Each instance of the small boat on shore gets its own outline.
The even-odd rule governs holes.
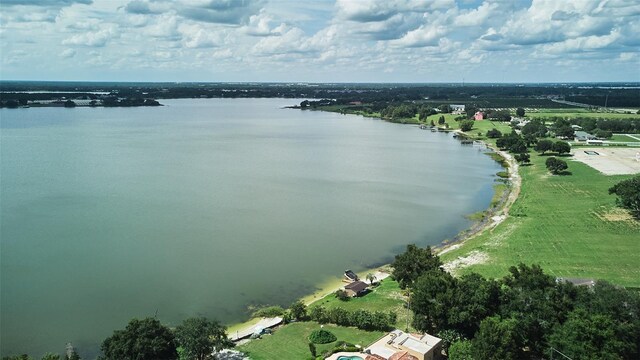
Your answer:
[[[348,269],[349,270],[345,270],[344,275],[344,280],[349,282],[358,281],[359,279],[359,277],[353,271]]]

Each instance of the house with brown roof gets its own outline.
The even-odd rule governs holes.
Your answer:
[[[427,334],[412,334],[406,333],[400,330],[394,330],[367,347],[364,352],[371,355],[376,355],[387,360],[437,360],[441,358],[441,350],[442,340],[434,336]]]
[[[357,297],[366,294],[368,286],[369,285],[364,282],[360,281],[354,281],[347,285],[343,288],[346,293],[351,297]]]

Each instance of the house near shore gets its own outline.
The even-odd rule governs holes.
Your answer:
[[[441,350],[442,344],[442,339],[436,337],[428,334],[410,334],[396,329],[381,338],[366,348],[363,353],[368,354],[367,359],[371,356],[371,360],[438,360],[442,358]]]
[[[369,285],[362,281],[355,281],[343,287],[343,289],[347,294],[347,295],[351,297],[357,297],[366,294]]]

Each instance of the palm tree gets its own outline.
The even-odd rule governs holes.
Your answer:
[[[372,273],[368,273],[366,276],[366,280],[368,280],[370,284],[372,284],[377,280],[376,276]]]

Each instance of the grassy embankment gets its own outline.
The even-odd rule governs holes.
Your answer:
[[[507,273],[507,268],[520,262],[539,263],[548,273],[563,277],[585,277],[603,279],[619,285],[635,287],[640,287],[640,270],[637,266],[640,262],[640,223],[627,217],[625,212],[615,206],[615,197],[608,194],[608,187],[631,176],[606,176],[582,163],[574,162],[567,158],[572,176],[550,176],[543,163],[549,155],[541,156],[531,150],[531,165],[519,168],[523,183],[520,196],[512,208],[509,218],[495,228],[469,240],[459,248],[443,255],[443,261],[450,261],[476,252],[488,256],[488,261],[465,268],[461,272],[476,271],[488,277],[500,277]],[[538,112],[527,114],[533,117],[550,117],[554,116],[575,117],[640,118],[638,114],[620,114],[589,111],[585,109],[542,109]],[[511,131],[506,123],[486,121],[477,121],[468,136],[495,144],[495,140],[484,138],[486,131],[494,127],[504,132]],[[459,129],[459,123],[454,120],[457,115],[445,114],[445,120],[451,129]],[[613,141],[635,141],[627,136],[614,136]],[[440,115],[432,115],[426,120],[427,125],[432,119],[436,124]],[[506,186],[497,184],[497,196]]]
[[[482,254],[481,258],[488,258],[484,262],[459,270],[460,273],[475,271],[489,277],[500,277],[506,274],[508,268],[519,262],[540,264],[546,272],[559,277],[577,277],[603,279],[619,285],[634,287],[640,286],[640,231],[640,222],[632,219],[622,210],[615,206],[615,197],[608,194],[608,188],[618,182],[632,176],[606,176],[582,163],[574,162],[567,158],[572,176],[550,176],[543,163],[549,155],[541,156],[531,151],[531,165],[521,167],[519,172],[522,177],[521,193],[511,209],[509,218],[495,228],[466,241],[462,246],[443,255],[443,261],[450,261],[473,254]],[[478,121],[477,127],[487,126]],[[472,135],[478,131],[474,129],[468,133]]]

